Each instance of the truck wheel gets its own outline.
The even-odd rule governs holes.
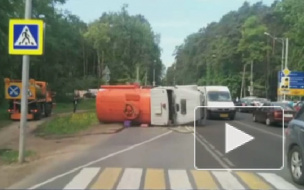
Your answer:
[[[48,117],[51,113],[51,105],[48,103],[46,103],[45,106],[45,117]]]
[[[37,113],[34,114],[34,120],[40,120],[42,116],[42,110],[41,105],[38,105],[37,110],[38,110]]]
[[[37,110],[39,111],[35,114],[34,115],[34,120],[40,120],[42,116],[41,111],[42,110]]]

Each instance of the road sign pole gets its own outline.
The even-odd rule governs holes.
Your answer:
[[[20,163],[24,162],[25,148],[26,128],[27,123],[28,103],[27,95],[28,93],[29,71],[30,57],[29,55],[23,55],[23,59],[22,76],[22,91],[21,108],[21,112],[20,129],[19,148],[19,159],[18,157],[19,163]],[[25,5],[25,19],[29,19],[31,18],[32,6],[32,0],[26,0]]]
[[[285,58],[285,68],[289,67],[288,66],[288,52],[289,44],[289,40],[290,39],[286,38],[286,51],[285,55],[286,53]]]

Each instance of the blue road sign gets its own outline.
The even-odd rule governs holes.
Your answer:
[[[43,52],[43,21],[41,20],[19,20],[11,19],[10,21],[9,36],[9,54],[24,55],[41,55]]]
[[[18,97],[20,93],[20,88],[18,86],[12,85],[11,86],[10,85],[8,89],[8,93],[11,97],[15,98],[13,97]]]
[[[18,25],[14,25],[14,49],[26,49],[37,50],[38,48],[39,41],[38,36],[38,25],[27,25],[22,24]]]
[[[304,72],[294,71],[293,72],[289,72],[291,73],[287,76],[290,77],[290,89],[304,89]],[[280,71],[278,75],[278,80],[279,78],[278,82],[280,83],[281,79],[281,77],[284,77],[284,74]]]

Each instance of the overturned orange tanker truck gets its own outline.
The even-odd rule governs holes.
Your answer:
[[[37,120],[41,119],[42,116],[47,117],[52,113],[53,103],[53,98],[55,94],[51,92],[48,88],[48,83],[43,81],[35,81],[34,79],[30,79],[29,83],[28,94],[28,110],[27,119],[32,120],[32,119]],[[5,86],[5,97],[9,103],[8,114],[9,112],[10,119],[15,120],[19,120],[21,117],[21,104],[22,80],[12,80],[8,78],[4,78]]]
[[[199,108],[195,113],[195,107],[203,105],[204,99],[202,94],[195,85],[191,86],[160,87],[152,88],[145,88],[138,85],[103,85],[99,91],[96,98],[96,108],[97,116],[100,122],[118,122],[131,121],[135,123],[161,126],[170,124],[177,125],[189,124],[194,122],[194,114],[196,114],[196,123],[200,125],[204,118],[204,112]]]

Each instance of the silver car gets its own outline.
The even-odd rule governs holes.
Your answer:
[[[287,158],[288,166],[291,175],[294,182],[298,184],[304,185],[304,174],[303,176],[304,168],[303,169],[304,161],[304,111],[304,107],[302,107],[297,114],[296,114],[294,119],[290,121],[286,130],[285,131],[285,150]]]

